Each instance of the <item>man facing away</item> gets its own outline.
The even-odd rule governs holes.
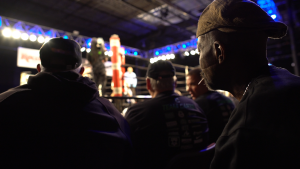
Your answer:
[[[81,75],[85,69],[81,66],[82,58],[79,44],[72,40],[58,38],[54,38],[42,46],[40,50],[41,65],[37,65],[38,72],[35,76],[31,76],[28,81],[28,84],[16,87],[0,94],[0,129],[1,141],[0,139],[1,168],[111,168],[115,169],[120,168],[126,168],[128,160],[126,157],[130,156],[131,142],[129,136],[129,126],[125,120],[109,101],[103,98],[100,98],[95,83]]]
[[[153,99],[143,102],[137,103],[128,109],[125,118],[128,122],[131,128],[134,147],[136,151],[136,160],[137,168],[149,169],[158,168],[163,168],[171,157],[178,153],[193,150],[200,150],[208,144],[207,139],[207,123],[206,118],[202,111],[196,103],[187,97],[180,96],[174,92],[176,85],[176,81],[175,70],[171,62],[167,61],[158,61],[148,66],[146,84],[148,90]]]
[[[186,82],[188,87],[187,90],[191,95],[193,100],[202,108],[207,118],[209,129],[209,142],[211,143],[215,143],[222,132],[224,128],[227,123],[231,113],[235,107],[231,100],[218,92],[209,90],[205,84],[205,83],[200,74],[201,73],[201,69],[199,68],[195,68],[188,73]]]
[[[207,86],[212,89],[219,89],[228,91],[241,102],[232,113],[232,114],[226,126],[216,144],[215,155],[211,165],[211,169],[234,169],[299,168],[300,164],[300,143],[300,122],[299,124],[300,114],[299,98],[300,92],[300,78],[292,74],[284,69],[273,66],[268,66],[268,61],[266,57],[266,46],[268,38],[281,38],[286,35],[287,27],[285,24],[274,21],[269,15],[253,2],[245,0],[215,0],[205,9],[199,19],[197,32],[198,42],[198,49],[200,52],[200,67]]]

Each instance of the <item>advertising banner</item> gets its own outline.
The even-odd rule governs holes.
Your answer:
[[[37,64],[41,63],[39,56],[39,50],[35,49],[26,48],[18,47],[17,64],[18,68],[19,67],[31,68],[36,69],[37,65]]]

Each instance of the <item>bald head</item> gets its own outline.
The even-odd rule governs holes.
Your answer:
[[[127,72],[131,73],[132,71],[133,73],[133,68],[132,67],[128,67],[127,70]]]

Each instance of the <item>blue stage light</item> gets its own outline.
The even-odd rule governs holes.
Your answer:
[[[86,42],[88,48],[92,47],[91,46],[91,43],[92,39],[90,38],[91,39],[87,39]]]
[[[37,35],[42,35],[43,33],[43,31],[41,27],[36,25],[37,26],[35,26],[29,30],[30,33],[39,34]]]
[[[167,47],[167,51],[170,51],[171,49],[171,47]]]
[[[184,48],[186,48],[186,45],[184,44],[181,46]]]
[[[2,27],[2,17],[0,15],[0,27]]]
[[[281,16],[280,13],[279,13],[275,3],[273,0],[258,0],[257,3],[260,7],[268,13],[274,20],[279,21],[281,20]]]
[[[39,29],[38,32],[39,35],[43,35],[42,29]]]
[[[105,47],[109,52],[110,48],[110,45],[106,43],[105,42]]]
[[[128,52],[128,50],[126,50],[125,49],[124,54],[127,54]]]
[[[138,55],[138,52],[135,51],[134,54],[135,56]]]
[[[159,55],[159,52],[157,51],[156,50],[155,55]]]
[[[66,35],[63,36],[64,39],[68,39],[68,36]]]
[[[272,14],[274,12],[272,10],[268,10],[268,14]]]
[[[14,26],[14,28],[21,31],[25,31],[23,28],[22,23],[21,22],[17,22]],[[0,25],[0,27],[1,27],[1,26]]]
[[[47,35],[50,37],[52,37],[53,33],[53,31],[51,30],[48,31],[44,34]]]

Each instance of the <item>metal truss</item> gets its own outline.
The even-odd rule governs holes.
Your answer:
[[[92,38],[86,36],[80,35],[74,31],[74,33],[69,32],[39,25],[10,18],[2,16],[0,16],[0,30],[2,30],[2,33],[5,37],[5,33],[3,33],[3,30],[8,30],[9,36],[9,37],[13,37],[16,39],[20,39],[18,38],[25,40],[37,41],[41,43],[43,43],[47,41],[51,38],[61,37],[66,39],[70,39],[74,40],[80,44],[82,48],[82,52],[86,51],[88,52],[90,51],[91,43]],[[145,57],[145,52],[141,50],[125,46],[120,46],[125,49],[125,55],[132,56],[138,56]],[[105,42],[105,46],[108,51],[110,51],[110,47],[109,42]],[[30,40],[31,37],[29,36],[36,37],[31,39]],[[17,32],[17,35],[14,35],[15,32]]]

